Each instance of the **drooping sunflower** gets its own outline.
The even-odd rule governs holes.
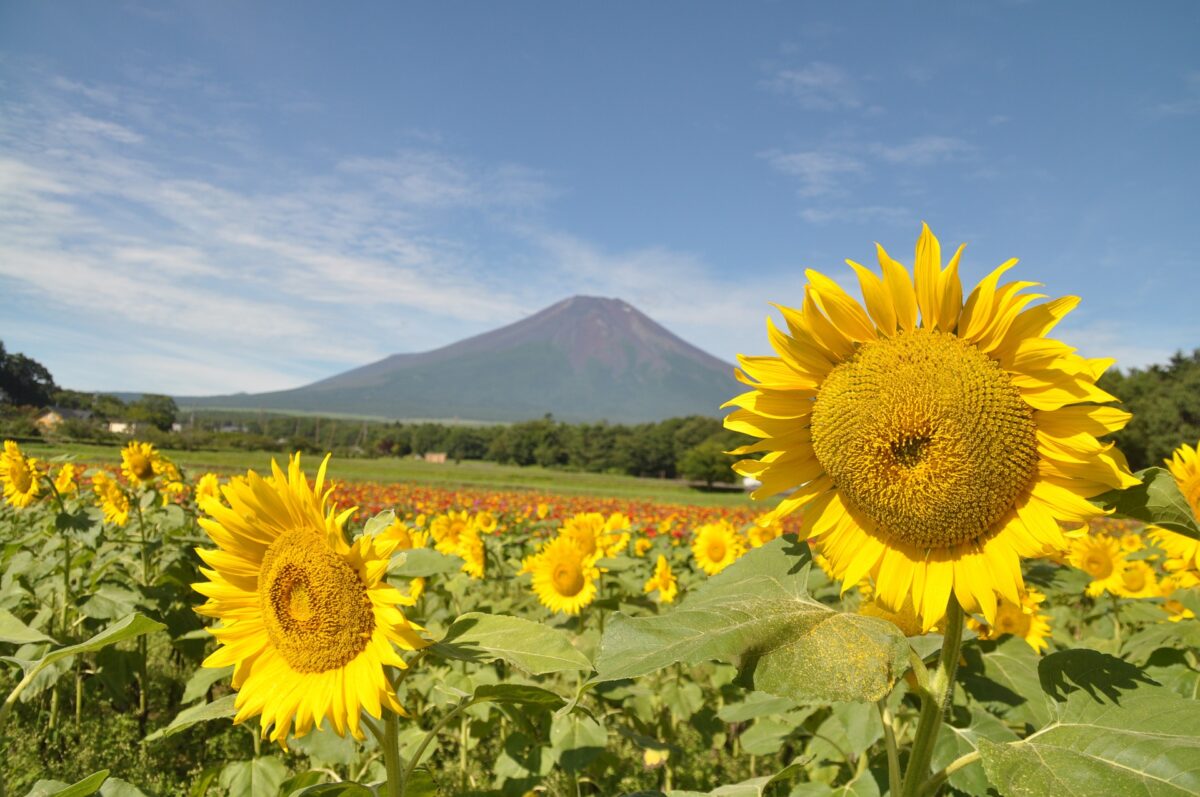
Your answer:
[[[395,550],[409,550],[426,547],[429,537],[429,533],[418,528],[412,528],[398,518],[379,534],[384,541],[395,541]]]
[[[745,542],[728,521],[722,520],[702,525],[696,532],[691,546],[691,550],[698,566],[709,575],[716,575],[744,554],[746,549]]]
[[[136,486],[145,486],[153,484],[163,472],[164,461],[161,455],[153,445],[145,442],[132,441],[121,450],[122,462],[121,469],[130,484]]]
[[[270,481],[253,472],[223,487],[229,506],[214,498],[203,499],[201,525],[219,548],[196,550],[208,567],[200,570],[208,580],[192,586],[208,599],[197,611],[222,622],[211,630],[222,646],[204,661],[206,667],[234,666],[233,685],[237,690],[235,723],[260,714],[261,734],[285,746],[289,731],[300,737],[327,718],[336,732],[362,738],[359,715],[363,709],[378,719],[384,709],[405,714],[387,680],[385,666],[406,667],[396,648],[413,651],[428,644],[398,608],[406,598],[384,580],[395,542],[381,540],[379,535],[362,535],[351,545],[346,542],[342,527],[354,509],[338,513],[325,486],[326,456],[311,487],[295,454],[286,474],[273,461]]]
[[[574,515],[563,522],[559,535],[575,544],[586,556],[598,558],[605,555],[603,546],[607,539],[606,520],[600,512],[583,512]]]
[[[490,534],[496,531],[498,527],[498,522],[494,514],[488,510],[482,510],[477,512],[474,518],[475,525],[481,532]]]
[[[660,554],[657,559],[654,573],[644,586],[644,593],[648,594],[657,590],[660,603],[672,603],[677,595],[678,591],[678,585],[666,557]]]
[[[482,580],[485,574],[486,558],[486,549],[478,527],[472,526],[460,536],[458,546],[454,552],[465,561],[461,569],[473,579]]]
[[[574,616],[595,600],[600,573],[594,564],[594,556],[587,555],[571,540],[562,535],[546,543],[540,552],[526,561],[527,568],[532,574],[532,586],[540,602],[552,611]]]
[[[644,537],[640,537],[634,541],[634,554],[638,557],[643,557],[653,546],[653,542],[651,539]]]
[[[1166,461],[1167,468],[1175,479],[1180,491],[1188,502],[1194,517],[1200,522],[1200,443],[1195,447],[1185,444],[1174,451],[1171,459]],[[1150,527],[1152,541],[1161,547],[1169,558],[1178,561],[1183,568],[1200,569],[1200,541],[1165,529]]]
[[[68,462],[61,465],[54,479],[54,487],[60,496],[66,496],[75,494],[79,487],[77,479],[79,474],[76,465]]]
[[[93,489],[97,505],[101,507],[105,521],[120,526],[125,526],[128,522],[131,509],[131,504],[127,493],[121,488],[120,484],[105,471],[98,471],[92,478]]]
[[[1044,595],[1036,589],[1028,588],[1022,596],[1020,603],[1013,603],[1003,599],[999,603],[996,615],[991,624],[981,624],[973,620],[968,620],[968,626],[977,633],[981,639],[996,639],[1004,635],[1009,634],[1020,637],[1039,654],[1045,651],[1051,631],[1049,623],[1049,617],[1041,612],[1040,605],[1045,599]]]
[[[765,453],[761,460],[743,460],[734,469],[763,483],[753,496],[761,498],[795,489],[762,522],[803,509],[802,534],[822,539],[822,548],[845,588],[870,575],[882,605],[895,612],[911,599],[926,630],[944,616],[952,592],[964,610],[995,618],[997,594],[1016,603],[1024,585],[1019,560],[1065,548],[1060,521],[1077,527],[1104,513],[1085,500],[1102,492],[1137,484],[1120,452],[1096,438],[1124,427],[1129,414],[1100,404],[1116,400],[1094,384],[1112,361],[1084,359],[1066,344],[1044,337],[1078,302],[1073,296],[1033,305],[1032,282],[998,283],[1015,259],[992,271],[964,301],[958,275],[961,247],[943,269],[939,241],[924,227],[917,243],[913,274],[878,247],[882,277],[854,262],[866,309],[830,278],[810,270],[801,309],[780,308],[789,331],[779,331],[768,321],[769,338],[777,357],[740,357],[739,379],[753,388],[727,403],[738,408],[724,419],[727,428],[763,439],[735,453]]]
[[[9,504],[18,508],[25,508],[36,501],[40,491],[36,460],[25,455],[14,440],[5,440],[3,453],[0,457],[0,483],[2,483],[4,496]]]

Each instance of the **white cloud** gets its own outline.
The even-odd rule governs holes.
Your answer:
[[[803,208],[799,213],[802,219],[812,224],[822,225],[832,223],[851,223],[862,224],[872,222],[896,225],[913,223],[916,216],[907,208],[875,205],[867,206],[824,206]]]
[[[835,193],[845,193],[843,178],[847,176],[864,176],[867,172],[866,166],[861,160],[838,152],[814,150],[787,153],[774,151],[761,154],[777,171],[799,178],[800,183],[798,193],[801,197],[810,198]]]
[[[893,164],[912,166],[923,166],[955,159],[969,154],[974,150],[967,142],[953,137],[934,135],[927,135],[914,138],[904,143],[895,145],[875,144],[870,147],[871,152],[883,160]]]
[[[764,83],[767,88],[791,97],[808,110],[840,110],[861,108],[863,104],[855,81],[844,69],[832,64],[817,61],[800,68],[778,70]]]

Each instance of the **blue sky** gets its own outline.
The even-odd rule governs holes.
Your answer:
[[[290,388],[393,353],[430,349],[512,321],[576,292],[624,298],[685,338],[722,358],[768,351],[763,323],[771,302],[799,304],[806,266],[854,284],[844,257],[872,264],[874,240],[908,263],[922,219],[928,221],[946,249],[965,241],[964,277],[972,283],[1008,256],[1022,258],[1015,275],[1084,299],[1058,334],[1090,356],[1114,356],[1125,367],[1164,361],[1173,351],[1200,346],[1200,262],[1194,244],[1200,176],[1200,4],[1162,2],[1136,9],[1117,3],[428,3],[392,4],[9,2],[0,5],[0,341],[43,362],[66,387],[193,394]]]

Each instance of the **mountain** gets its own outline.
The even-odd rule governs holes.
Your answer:
[[[457,419],[483,421],[515,421],[541,417],[547,412],[564,421],[644,422],[692,414],[717,415],[719,406],[738,391],[731,366],[677,337],[637,309],[618,299],[574,295],[513,324],[427,352],[395,355],[296,389],[267,393],[178,399],[181,406],[235,408],[349,414],[404,419]]]

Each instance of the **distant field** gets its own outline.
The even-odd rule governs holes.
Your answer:
[[[479,461],[439,464],[396,458],[364,459],[334,457],[331,466],[331,474],[339,479],[384,482],[417,482],[451,486],[470,486],[497,489],[527,489],[566,494],[591,494],[706,506],[746,506],[754,503],[742,492],[704,492],[675,481],[616,475],[572,472],[535,467],[519,467]],[[261,472],[269,468],[270,458],[287,459],[285,454],[263,451],[169,451],[169,457],[187,471],[215,470],[232,473],[252,468]],[[32,455],[42,458],[68,454],[86,462],[116,464],[120,462],[119,448],[115,446],[73,444],[63,445],[28,444],[22,446]],[[313,471],[320,460],[317,455],[307,455]]]

